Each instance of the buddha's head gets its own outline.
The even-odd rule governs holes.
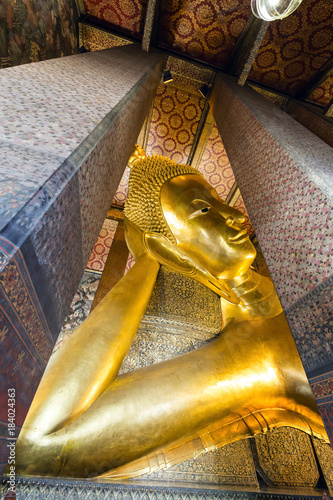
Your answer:
[[[140,159],[133,164],[129,181],[129,192],[125,207],[125,215],[128,220],[144,232],[157,233],[164,235],[173,246],[186,254],[215,278],[220,279],[232,278],[244,273],[252,263],[256,255],[254,248],[245,229],[241,224],[246,220],[241,212],[227,205],[197,170],[187,165],[180,165],[164,157],[154,156]]]

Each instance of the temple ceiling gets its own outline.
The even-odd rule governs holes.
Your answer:
[[[324,0],[305,0],[292,15],[283,20],[270,23],[268,29],[261,45],[249,76],[251,80],[264,84],[269,87],[285,92],[290,95],[295,96],[303,90],[307,84],[332,57],[333,39],[333,4]],[[323,88],[325,95],[325,105],[332,97],[332,86]],[[317,102],[316,96],[312,95],[312,101]]]
[[[211,2],[196,0],[190,2],[186,0],[166,2],[162,15],[162,26],[159,43],[162,47],[222,69],[228,62],[238,39],[251,13],[250,2],[239,2],[238,0]]]
[[[271,91],[302,99],[306,99],[326,108],[332,99],[333,11],[333,3],[328,0],[305,0],[293,14],[282,20],[269,23],[264,36],[258,35],[261,24],[251,15],[250,0],[171,0],[167,2],[159,2],[155,0],[102,0],[76,0],[80,6],[81,17],[87,25],[92,21],[115,34],[131,37],[142,42],[144,47],[149,37],[149,45],[194,62],[199,62],[238,77],[243,73],[245,61],[238,54],[246,56],[251,48],[256,47],[257,52],[249,63],[251,68],[247,78],[249,83],[256,84]]]
[[[260,22],[251,15],[250,0],[171,0],[165,3],[154,0],[77,0],[81,15],[80,30],[80,45],[91,51],[131,43],[142,43],[143,51],[154,47],[166,53],[165,69],[171,72],[173,80],[168,83],[160,82],[152,108],[138,140],[145,147],[147,154],[161,154],[181,163],[188,163],[198,168],[221,196],[244,213],[248,230],[253,232],[244,203],[240,194],[225,150],[210,112],[207,99],[199,91],[204,84],[211,88],[217,69],[237,79],[242,84],[246,83],[280,108],[284,108],[291,97],[314,104],[321,113],[330,116],[332,112],[333,82],[333,3],[327,0],[304,0],[298,9],[286,19],[269,23]],[[123,205],[126,197],[129,172],[127,168],[114,199],[115,205]]]

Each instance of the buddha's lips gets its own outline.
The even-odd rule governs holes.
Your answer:
[[[247,231],[245,228],[240,231],[233,237],[231,237],[229,238],[229,242],[237,244],[241,243],[247,240],[249,236],[248,235]]]

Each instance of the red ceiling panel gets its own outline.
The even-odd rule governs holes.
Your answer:
[[[145,16],[147,8],[147,0],[84,0],[84,4],[87,14],[101,20],[119,27],[123,30],[137,36],[142,36],[144,25]]]
[[[327,79],[310,94],[307,98],[309,100],[325,106],[328,106],[330,102],[333,98],[333,74],[331,74]]]
[[[273,88],[286,92],[295,96],[306,84],[325,64],[333,56],[333,3],[326,0],[304,0],[298,9],[290,16],[283,20],[270,23],[268,30],[254,62],[249,78]]]
[[[236,42],[250,15],[251,11],[248,0],[213,1],[205,0],[169,0],[165,5],[162,22],[162,27],[160,37],[160,45],[176,52],[222,68],[229,59]]]

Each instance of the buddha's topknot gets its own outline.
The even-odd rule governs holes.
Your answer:
[[[192,174],[201,175],[199,171],[188,165],[183,164],[179,164],[165,157],[159,156],[150,156],[136,161],[132,166],[129,179],[129,190],[125,205],[125,213],[126,217],[144,231],[151,231],[164,234],[169,240],[175,243],[175,240],[167,224],[162,211],[160,200],[160,195],[161,189],[166,181],[176,176],[186,174]]]

